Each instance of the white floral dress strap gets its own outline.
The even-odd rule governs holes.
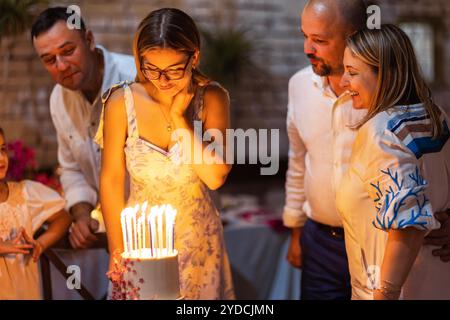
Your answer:
[[[132,137],[134,138],[138,136],[137,131],[136,119],[135,114],[133,103],[133,98],[131,90],[129,86],[130,82],[126,81],[123,81],[119,83],[112,86],[102,94],[102,110],[101,114],[98,128],[96,134],[94,138],[94,142],[98,144],[103,149],[103,140],[104,118],[105,106],[107,101],[111,95],[114,91],[120,88],[124,88],[124,96],[128,122],[128,137]]]
[[[123,85],[124,91],[124,95],[128,126],[127,132],[128,136],[127,140],[132,139],[133,141],[139,138],[138,129],[137,125],[136,114],[134,106],[134,101],[132,91],[128,83],[125,83],[124,87]]]

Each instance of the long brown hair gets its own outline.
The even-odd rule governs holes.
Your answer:
[[[142,20],[135,35],[133,43],[133,52],[135,60],[137,73],[136,82],[147,82],[147,80],[141,71],[141,57],[146,51],[155,48],[169,48],[191,55],[200,50],[201,42],[199,31],[195,23],[191,17],[181,10],[174,8],[164,8],[153,11]],[[202,84],[210,80],[197,68],[193,68],[192,75],[194,82]]]
[[[416,58],[412,44],[406,33],[396,26],[392,24],[383,24],[380,29],[375,29],[371,30],[365,29],[358,31],[347,39],[347,46],[354,56],[373,68],[378,76],[376,91],[369,106],[367,116],[361,121],[360,126],[372,118],[377,114],[397,105],[406,105],[419,103],[423,103],[433,125],[433,136],[436,137],[442,133],[443,128],[440,120],[441,110],[433,101],[430,90],[425,81]]]

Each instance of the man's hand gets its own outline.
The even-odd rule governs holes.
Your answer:
[[[428,235],[424,240],[424,245],[429,245],[440,246],[440,249],[433,250],[433,255],[439,257],[442,261],[446,262],[450,262],[450,216],[448,211],[446,212],[440,212],[435,214],[436,219],[441,223],[441,228],[436,230],[431,231]]]
[[[92,205],[85,203],[80,203],[73,206],[70,211],[74,219],[74,221],[70,229],[69,239],[71,246],[75,249],[86,249],[91,247],[97,240],[97,238],[94,233],[98,230],[99,226],[99,222],[96,220],[90,217],[90,214],[93,209]]]
[[[288,250],[287,259],[292,266],[296,268],[301,268],[302,266],[302,253],[300,244],[300,240],[302,228],[293,228],[291,234],[291,238],[290,245]]]

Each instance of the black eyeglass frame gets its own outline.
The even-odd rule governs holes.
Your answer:
[[[144,76],[147,80],[153,80],[151,81],[159,80],[163,74],[165,76],[167,80],[178,80],[182,79],[185,75],[187,69],[192,59],[193,55],[194,54],[188,54],[188,59],[184,67],[174,70],[162,70],[158,68],[151,70],[149,68],[145,68],[143,67],[143,63],[141,61],[141,71]],[[170,71],[175,72],[182,71],[180,76],[176,76],[174,77],[169,75]],[[151,72],[159,73],[157,77],[152,77],[148,74]]]

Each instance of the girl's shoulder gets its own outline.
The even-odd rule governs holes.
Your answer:
[[[193,100],[194,108],[194,119],[200,120],[203,122],[205,122],[209,113],[218,114],[223,114],[225,111],[227,114],[229,107],[230,103],[230,99],[228,91],[218,83],[213,81],[209,81],[203,85],[198,84],[196,90]]]
[[[24,199],[23,198],[23,194],[26,186],[25,185],[25,180],[21,181],[8,181],[8,191],[9,193],[8,200],[15,200],[15,201]]]
[[[128,81],[123,81],[113,85],[105,91],[103,92],[102,97],[102,102],[104,105],[108,101],[113,101],[122,100],[123,102],[124,96],[125,88],[134,85],[134,82]]]
[[[199,93],[198,96],[201,97],[205,105],[209,105],[219,103],[223,103],[228,104],[230,99],[228,91],[219,83],[214,81],[211,81],[201,86],[198,86]]]
[[[22,185],[22,189],[25,195],[26,200],[27,199],[32,198],[44,198],[49,196],[57,198],[62,198],[58,193],[57,191],[47,186],[40,182],[31,180],[24,180],[19,183]]]
[[[7,182],[8,188],[8,197],[6,201],[1,204],[17,207],[25,203],[26,202],[25,191],[26,186],[25,181],[25,180],[17,182],[15,181],[9,181]]]
[[[207,82],[202,84],[198,84],[198,88],[199,90],[203,90],[205,95],[207,94],[212,96],[215,95],[219,95],[219,96],[224,94],[228,95],[228,91],[219,83],[215,81],[209,81]]]

